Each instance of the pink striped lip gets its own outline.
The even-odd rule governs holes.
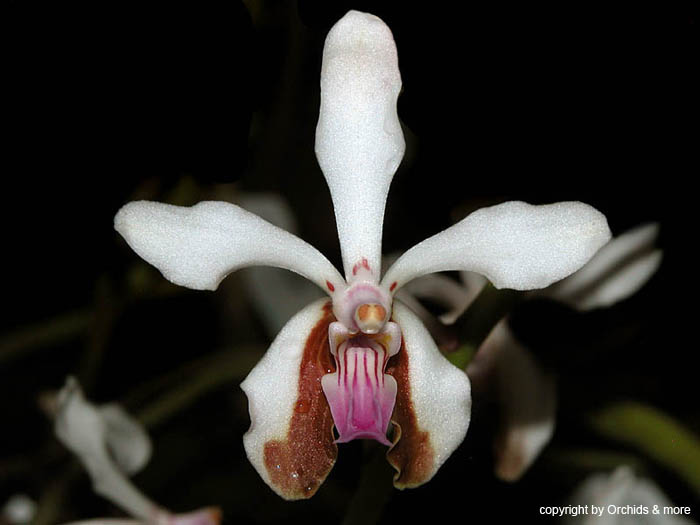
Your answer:
[[[386,434],[396,399],[397,385],[393,377],[384,373],[388,359],[399,351],[401,340],[400,330],[395,323],[387,323],[385,330],[375,336],[349,334],[342,324],[335,322],[329,328],[329,337],[331,344],[331,351],[336,361],[336,372],[322,376],[322,387],[329,404],[338,435],[336,442],[341,443],[357,439],[374,439],[388,446],[392,443],[387,439]]]

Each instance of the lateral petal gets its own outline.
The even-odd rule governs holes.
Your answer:
[[[478,210],[451,227],[429,238],[410,249],[389,269],[382,284],[393,290],[422,275],[435,272],[452,270],[473,271],[484,275],[498,288],[526,290],[543,288],[567,276],[580,268],[610,239],[610,233],[605,216],[590,206],[580,202],[563,202],[546,205],[531,205],[517,200]]]
[[[416,487],[430,480],[441,466],[464,439],[469,425],[471,408],[470,382],[465,373],[447,361],[439,351],[423,324],[409,308],[396,300],[393,311],[393,318],[400,327],[403,335],[401,350],[388,362],[387,373],[393,375],[398,385],[397,397],[393,420],[394,426],[393,446],[387,454],[387,459],[397,471],[393,484],[399,489]]]
[[[321,101],[319,119],[316,131],[316,155],[329,187],[334,206],[345,273],[348,281],[352,280],[354,269],[368,268],[375,283],[380,276],[382,227],[386,198],[392,178],[404,154],[405,144],[396,109],[396,103],[401,87],[397,52],[391,31],[377,16],[350,10],[330,31],[325,41],[321,77]]]
[[[214,201],[201,202],[191,207],[183,207],[148,201],[136,201],[127,204],[119,210],[114,220],[115,228],[141,257],[161,271],[166,278],[176,284],[195,289],[215,290],[220,282],[230,273],[242,267],[253,265],[275,266],[293,271],[307,278],[329,293],[345,282],[339,273],[323,255],[303,240],[230,203]]]
[[[280,496],[289,500],[309,498],[314,494],[335,463],[337,448],[334,441],[332,416],[321,387],[321,376],[335,371],[328,340],[328,325],[335,321],[329,300],[321,299],[304,308],[285,325],[264,356],[240,386],[248,397],[251,425],[244,437],[244,446],[249,459],[264,481]]]

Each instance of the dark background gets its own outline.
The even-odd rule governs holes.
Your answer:
[[[242,290],[223,315],[216,294],[190,292],[122,304],[127,270],[139,261],[112,229],[112,218],[122,204],[140,195],[162,201],[179,188],[182,202],[233,182],[237,190],[282,192],[298,216],[301,236],[341,266],[329,195],[313,154],[323,40],[330,26],[351,7],[380,15],[394,32],[404,84],[398,111],[407,131],[407,155],[393,182],[387,206],[384,252],[404,250],[482,205],[513,199],[539,203],[581,199],[605,213],[615,235],[647,220],[660,222],[664,266],[638,295],[614,308],[581,316],[548,304],[533,304],[513,315],[516,331],[560,377],[560,415],[552,449],[583,446],[614,450],[621,448],[588,434],[579,415],[614,399],[634,399],[652,404],[699,432],[695,328],[695,193],[697,134],[695,117],[696,15],[687,4],[659,7],[612,8],[587,5],[549,7],[459,6],[455,3],[300,2],[9,2],[2,24],[5,43],[3,115],[3,238],[4,308],[0,329],[6,335],[78,310],[109,309],[107,327],[90,325],[84,335],[45,345],[0,364],[2,429],[0,465],[28,464],[0,475],[0,497],[23,491],[39,500],[68,463],[68,454],[42,459],[53,442],[50,425],[36,407],[38,392],[59,387],[67,373],[90,370],[86,393],[98,402],[125,398],[133,388],[218,348],[270,342]],[[244,458],[241,437],[248,425],[245,399],[234,383],[210,393],[154,431],[156,456],[137,484],[158,502],[180,511],[211,503],[223,506],[226,523],[268,522],[283,519],[340,522],[359,477],[363,448],[356,443],[341,447],[338,464],[320,493],[309,502],[285,504],[264,485]],[[421,509],[453,505],[468,517],[536,518],[539,505],[561,503],[586,472],[542,459],[517,485],[499,483],[491,473],[491,417],[475,403],[475,416],[466,441],[428,486],[394,495],[384,513],[385,520],[412,517]],[[87,477],[78,477],[68,488],[57,512],[59,521],[108,515],[116,510],[91,493]],[[675,474],[647,460],[648,472],[678,504],[689,504],[693,493]],[[100,357],[90,364],[90,343],[100,346]]]

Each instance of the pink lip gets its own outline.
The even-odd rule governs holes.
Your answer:
[[[389,356],[382,345],[364,336],[350,338],[337,347],[336,355],[337,371],[322,378],[322,387],[327,398],[339,437],[335,442],[342,443],[357,439],[374,439],[388,446],[392,444],[385,437],[396,399],[397,385],[393,377],[383,373]]]

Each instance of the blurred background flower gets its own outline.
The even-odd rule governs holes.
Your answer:
[[[575,487],[589,475],[627,464],[657,484],[675,505],[693,505],[700,492],[697,437],[700,431],[694,325],[693,194],[686,181],[697,171],[687,127],[697,52],[690,44],[696,15],[689,6],[620,8],[471,6],[457,13],[454,6],[425,7],[396,2],[234,2],[218,5],[189,2],[13,2],[2,20],[9,58],[5,68],[3,187],[5,310],[0,325],[0,370],[3,428],[0,451],[0,502],[22,493],[37,504],[33,522],[43,524],[124,514],[93,492],[87,474],[56,439],[36,400],[43,391],[58,389],[72,373],[97,405],[117,400],[147,428],[154,445],[153,458],[133,483],[175,513],[213,504],[222,506],[225,523],[393,521],[412,518],[426,508],[466,505],[472,521],[539,519],[539,506],[566,503]],[[112,228],[112,218],[122,203],[141,197],[185,205],[209,198],[237,200],[242,191],[271,190],[290,200],[300,236],[340,266],[340,255],[329,196],[313,154],[322,41],[331,25],[350,8],[373,11],[392,28],[399,51],[403,88],[399,106],[408,152],[393,182],[386,213],[384,250],[401,252],[481,206],[516,198],[534,203],[581,199],[605,213],[615,236],[649,220],[660,223],[664,263],[639,293],[611,308],[583,313],[543,300],[522,302],[510,312],[510,330],[558,380],[557,427],[549,446],[517,484],[504,483],[493,475],[492,438],[498,422],[494,405],[474,405],[473,424],[464,443],[428,486],[409,493],[376,490],[392,473],[374,464],[372,448],[360,442],[346,445],[332,474],[313,500],[289,506],[263,484],[245,458],[240,438],[249,425],[246,400],[237,386],[269,344],[271,320],[253,303],[246,269],[224,281],[218,294],[179,290],[134,257]],[[444,313],[438,305],[426,305],[433,314]]]
[[[665,507],[673,507],[672,502],[652,480],[636,476],[631,468],[623,465],[617,468],[611,473],[603,473],[591,474],[576,488],[569,501],[570,505],[594,505],[605,508],[603,516],[594,517],[590,515],[568,516],[562,521],[569,523],[606,525],[642,523],[664,525],[688,525],[694,522],[681,515],[663,512]],[[643,510],[648,509],[648,514],[633,514],[634,510]],[[632,512],[624,512],[630,507],[634,508]],[[658,513],[653,512],[656,507]]]

